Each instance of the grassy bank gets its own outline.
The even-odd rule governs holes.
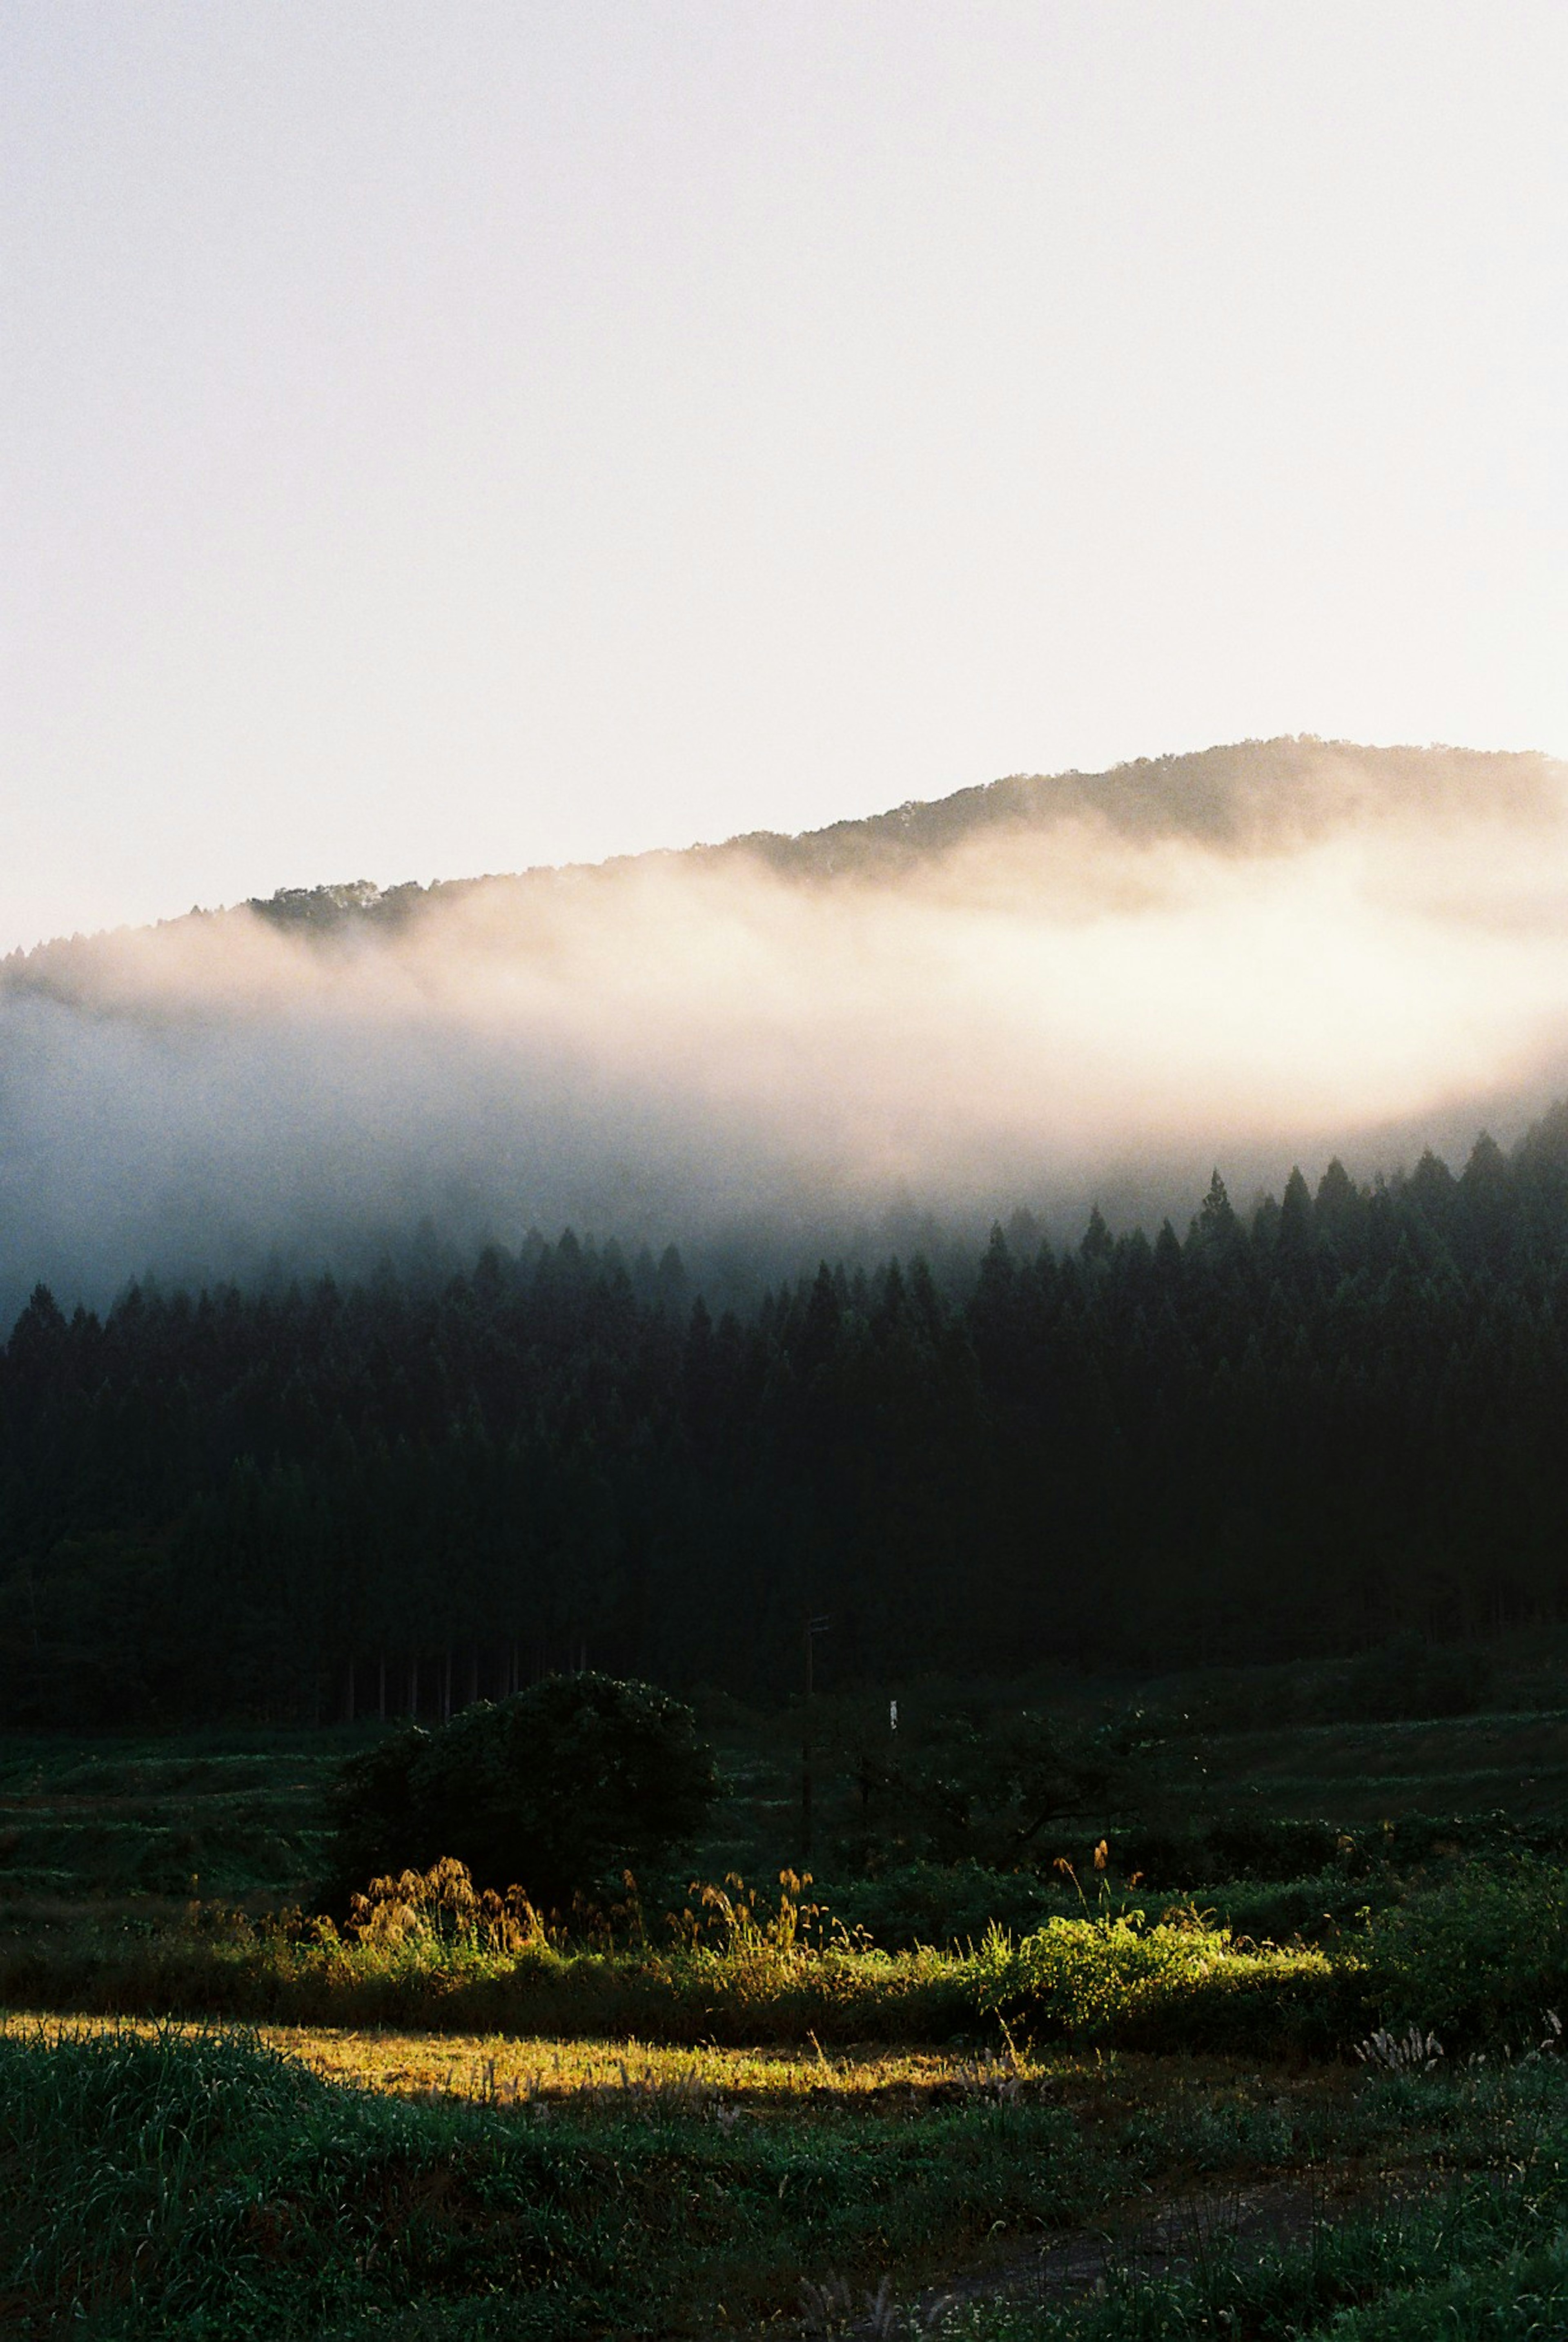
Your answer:
[[[381,2026],[682,2043],[943,2042],[960,2035],[1000,2040],[1006,2026],[1037,2037],[1139,2047],[1333,2052],[1368,2009],[1360,1964],[1305,1947],[1245,1946],[1197,1919],[1142,1925],[1134,1917],[1057,1919],[1021,1941],[994,1931],[968,1952],[885,1953],[842,1943],[804,1947],[766,1941],[590,1951],[538,1939],[504,1947],[477,1927],[447,1933],[414,1923],[394,1939],[350,1940],[321,1921],[303,1929],[257,1926],[232,1913],[204,1924],[23,1941],[0,1951],[0,2006],[201,2016],[292,2023]]]
[[[1561,2281],[1551,2237],[1568,2207],[1568,2091],[1556,2062],[1301,2077],[1290,2086],[1233,2066],[1059,2059],[959,2091],[818,2087],[786,2102],[718,2087],[567,2088],[504,2103],[413,2102],[326,2080],[254,2037],[112,2027],[56,2035],[13,2027],[0,2040],[0,2294],[8,2330],[43,2334],[65,2324],[101,2335],[537,2337],[744,2333],[804,2315],[806,2330],[1034,2337],[1074,2333],[1103,2342],[1203,2333],[1377,2335],[1530,2331],[1525,2326],[1391,2323],[1402,2300],[1499,2304],[1526,2263]],[[1279,2206],[1308,2208],[1252,2243],[1228,2241],[1233,2209],[1259,2189]],[[1180,2216],[1163,2274],[1136,2274],[1137,2238],[1152,2210]],[[1098,2277],[1085,2276],[1084,2242],[1099,2238]],[[866,2327],[863,2302],[881,2292],[881,2327]],[[937,2318],[933,2303],[958,2284],[959,2299]]]
[[[995,1927],[964,1950],[887,1953],[834,1932],[811,1937],[787,1886],[773,1909],[711,1894],[708,1935],[591,1948],[551,1937],[532,1917],[474,1897],[454,1867],[398,1882],[345,1934],[327,1920],[254,1921],[233,1910],[196,1911],[178,1925],[34,1933],[0,1946],[0,2006],[122,2013],[679,2043],[911,2043],[1018,2038],[1172,2052],[1334,2057],[1380,2025],[1438,2029],[1451,2050],[1513,2047],[1538,2039],[1550,2010],[1568,2014],[1568,1870],[1523,1857],[1495,1867],[1461,1867],[1323,1945],[1251,1943],[1192,1909],[1153,1917],[1113,1907],[1054,1919],[1022,1937]]]
[[[835,2105],[813,2120],[764,2121],[724,2099],[695,2106],[678,2093],[551,2108],[413,2105],[331,2085],[255,2041],[108,2033],[55,2041],[11,2037],[0,2042],[0,2087],[8,2141],[0,2157],[5,2298],[36,2320],[87,2313],[102,2334],[356,2334],[393,2313],[401,2334],[531,2337],[661,2331],[699,2334],[796,2307],[803,2280],[830,2269],[938,2275],[945,2257],[970,2258],[990,2235],[1084,2216],[1117,2184],[1116,2157],[1085,2144],[1071,2115],[1044,2098],[927,2110],[916,2118]]]

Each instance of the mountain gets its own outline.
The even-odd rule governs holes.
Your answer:
[[[974,1217],[1024,1201],[1047,1214],[1186,1188],[1215,1146],[1243,1179],[1347,1151],[1373,1167],[1433,1137],[1453,1146],[1483,1118],[1516,1129],[1568,1066],[1568,798],[1564,769],[1543,756],[1284,739],[1137,762],[1094,775],[1018,776],[792,838],[768,833],[593,865],[382,889],[365,881],[302,889],[145,928],[54,942],[0,966],[0,1275],[103,1295],[133,1273],[250,1274],[273,1253],[309,1262],[340,1257],[427,1216],[465,1239],[571,1222],[650,1241],[782,1237],[798,1250],[894,1208]]]
[[[1101,772],[1014,776],[798,835],[757,830],[714,844],[613,858],[601,864],[382,887],[368,879],[286,888],[215,916],[256,916],[285,933],[320,937],[350,930],[393,931],[429,911],[485,893],[524,903],[544,889],[653,870],[728,871],[755,866],[792,884],[893,884],[968,847],[1099,827],[1107,841],[1146,846],[1179,840],[1228,857],[1290,852],[1343,831],[1410,823],[1447,826],[1484,815],[1527,826],[1552,822],[1560,810],[1564,767],[1541,754],[1411,746],[1374,748],[1305,736],[1288,736],[1128,762]],[[12,985],[70,987],[69,971],[99,939],[75,936],[0,960],[0,978]]]

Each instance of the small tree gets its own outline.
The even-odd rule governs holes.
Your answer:
[[[560,1907],[607,1879],[664,1859],[699,1828],[718,1789],[711,1751],[698,1740],[692,1711],[649,1685],[584,1674],[548,1678],[501,1703],[471,1706],[434,1732],[413,1726],[345,1765],[336,1793],[335,1867],[343,1885],[362,1886],[373,1875],[456,1857],[482,1887],[521,1886],[541,1907]]]

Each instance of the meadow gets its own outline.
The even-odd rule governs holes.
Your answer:
[[[321,1908],[325,1786],[352,1738],[338,1733],[128,1741],[10,1740],[0,1748],[0,2323],[24,2333],[611,2337],[783,2333],[1046,2337],[1531,2335],[1568,2326],[1568,2085],[1558,2047],[1568,2007],[1568,1871],[1558,1834],[1565,1727],[1553,1675],[1516,1658],[1475,1712],[1433,1717],[1294,1716],[1277,1682],[1156,1686],[1138,1694],[1158,1722],[1158,1794],[1114,1829],[1084,1813],[1030,1871],[922,1856],[856,1877],[843,1854],[860,1807],[852,1718],[822,1710],[818,1814],[824,1875],[808,1884],[787,1869],[797,1719],[731,1716],[718,1737],[730,1793],[692,1870],[563,1925],[471,1890],[452,1868],[397,1879],[352,1912]],[[1180,1867],[1232,1857],[1234,1877]]]

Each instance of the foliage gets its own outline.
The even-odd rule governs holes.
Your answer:
[[[1106,2178],[1061,2109],[1038,2101],[998,2110],[934,2109],[916,2127],[848,2108],[827,2128],[736,2122],[720,2101],[626,2093],[612,2111],[541,2120],[542,2108],[412,2105],[330,2085],[254,2040],[221,2034],[185,2039],[165,2032],[0,2039],[0,2295],[9,2317],[86,2325],[104,2337],[347,2337],[391,2321],[401,2335],[555,2342],[638,2333],[710,2334],[715,2307],[770,2319],[794,2307],[804,2270],[884,2256],[914,2271],[972,2250],[991,2224],[1024,2232],[1042,2215],[1077,2216]]]
[[[976,2059],[940,2088],[835,2089],[836,2067],[822,2059],[817,2091],[758,2121],[720,2087],[620,2087],[409,2101],[329,2083],[251,2036],[0,2028],[0,2301],[19,2333],[76,2327],[116,2342],[145,2337],[347,2337],[387,2330],[433,2342],[590,2342],[635,2332],[690,2337],[773,2328],[804,2306],[824,2331],[941,2332],[964,2342],[1156,2342],[1230,2333],[1278,2337],[1324,2331],[1342,2342],[1422,2342],[1437,2332],[1513,2340],[1562,2330],[1567,2310],[1568,2077],[1557,2060],[1303,2077],[1111,2059]],[[919,2308],[955,2278],[971,2301],[939,2325]],[[1397,2187],[1366,2184],[1396,2161]],[[869,2297],[878,2319],[852,2329]],[[1025,2268],[1038,2297],[1018,2298]]]
[[[712,1755],[697,1739],[692,1711],[649,1686],[582,1674],[548,1678],[498,1704],[477,1703],[434,1731],[414,1726],[346,1762],[337,1794],[336,1867],[345,1882],[454,1857],[485,1887],[523,1887],[536,1904],[559,1908],[614,1876],[659,1862],[698,1829],[718,1789]]]
[[[1303,1948],[1239,1947],[1226,1928],[1214,1928],[1192,1911],[1146,1926],[1136,1912],[1054,1918],[1018,1942],[994,1928],[965,1960],[965,1980],[980,2008],[1049,2035],[1156,2047],[1217,2046],[1241,2050],[1270,2038],[1321,2048],[1332,2046],[1345,2008],[1354,2006],[1358,1977],[1355,1963]]]
[[[1444,2040],[1511,2046],[1537,2037],[1545,2011],[1568,2008],[1568,1868],[1520,1856],[1496,1866],[1464,1865],[1373,1916],[1368,1952],[1384,2016],[1394,2025],[1413,2022],[1434,2029]]]
[[[365,1893],[353,1896],[348,1934],[363,1947],[407,1948],[422,1958],[445,1947],[488,1956],[514,1956],[548,1941],[548,1932],[539,1913],[517,1887],[505,1891],[476,1888],[463,1865],[447,1857],[424,1874],[413,1870],[372,1880]]]
[[[1316,1660],[1333,1666],[1281,1680],[1273,1707],[1212,1673],[1188,1714],[1195,1724],[1466,1712],[1483,1689],[1470,1647],[1481,1633],[1564,1616],[1559,1526],[1568,1502],[1568,1107],[1556,1107],[1507,1156],[1484,1140],[1457,1177],[1433,1157],[1367,1189],[1338,1165],[1242,1216],[1214,1183],[1184,1239],[1170,1227],[1052,1244],[1022,1215],[980,1254],[953,1239],[935,1258],[852,1258],[763,1291],[763,1272],[695,1296],[678,1256],[624,1257],[569,1233],[460,1260],[431,1239],[365,1277],[189,1294],[131,1287],[105,1317],[35,1293],[0,1356],[0,1709],[18,1722],[85,1728],[206,1717],[426,1716],[514,1689],[525,1669],[594,1658],[613,1670],[774,1701],[795,1684],[802,1616],[831,1613],[823,1670],[889,1691],[933,1667],[995,1675],[1050,1661],[1118,1668]],[[1043,1741],[1004,1778],[948,1797],[941,1767],[904,1784],[915,1833],[887,1857],[1004,1860],[1003,1839],[1094,1796]]]
[[[840,1726],[830,1746],[854,1783],[858,1803],[843,1850],[854,1864],[874,1874],[887,1867],[924,1864],[1009,1870],[1045,1862],[1064,1834],[1086,1820],[1154,1803],[1156,1786],[1140,1717],[1126,1715],[1098,1725],[1074,1724],[1056,1715],[976,1701],[916,1710],[893,1745],[884,1730],[874,1736],[857,1716]]]
[[[1452,2056],[1535,2048],[1568,2006],[1568,1869],[1524,1857],[1493,1865],[1455,1864],[1323,1927],[1319,1943],[1243,1937],[1209,1908],[1103,1886],[1099,1903],[1014,1933],[996,1924],[960,1945],[884,1950],[810,1900],[810,1882],[787,1872],[772,1899],[734,1880],[694,1887],[681,1908],[655,1919],[633,1897],[551,1926],[522,1895],[477,1889],[455,1862],[377,1880],[341,1930],[327,1917],[251,1917],[220,1906],[196,1906],[179,1925],[115,1923],[0,1936],[0,2006],[225,2015],[241,2018],[671,2042],[924,2042],[1031,2037],[1146,2049],[1346,2057],[1376,2030],[1435,2032]]]
[[[848,1925],[862,1927],[872,1940],[886,1948],[904,1948],[921,1943],[943,1947],[979,1940],[994,1923],[1014,1934],[1026,1934],[1065,1907],[1059,1884],[1031,1872],[1003,1872],[971,1860],[946,1865],[920,1860],[846,1883],[834,1896],[834,1907]]]
[[[220,1908],[197,1912],[185,1927],[126,1941],[125,1934],[0,1949],[0,2003],[352,2025],[422,2025],[453,2030],[670,2041],[947,2041],[962,2036],[995,2039],[1007,2023],[1049,2037],[1152,2047],[1267,2047],[1330,2053],[1375,2019],[1355,1956],[1243,1945],[1189,1911],[1144,1926],[1135,1913],[1055,1920],[1017,1941],[994,1927],[976,1947],[883,1952],[803,1898],[810,1883],[785,1873],[773,1906],[736,1881],[695,1887],[653,1942],[637,1905],[594,1916],[586,1933],[546,1926],[524,1897],[476,1891],[461,1867],[445,1860],[427,1873],[385,1878],[356,1902],[347,1928],[295,1914],[255,1921]]]

